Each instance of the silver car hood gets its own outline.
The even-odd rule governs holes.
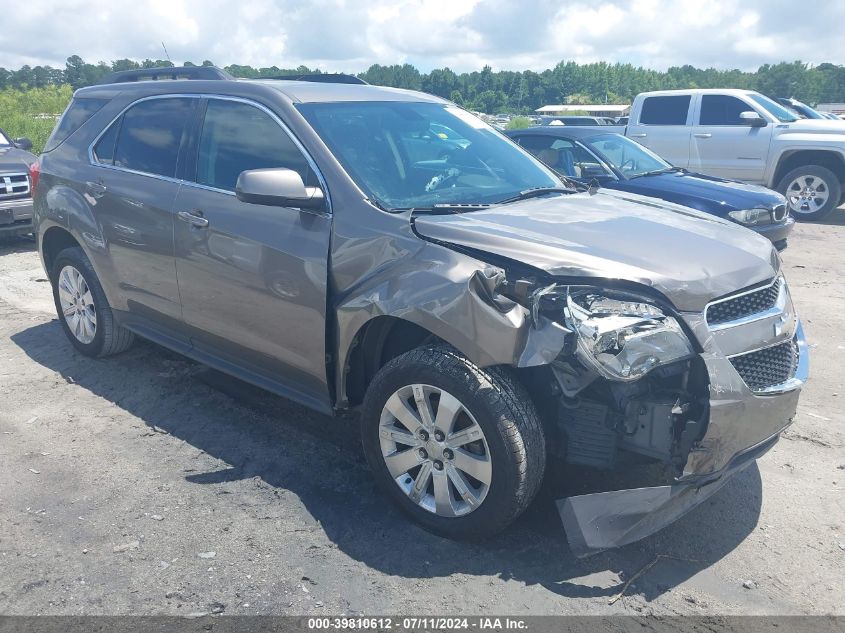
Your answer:
[[[553,276],[580,277],[623,280],[653,287],[682,311],[701,311],[709,301],[774,277],[779,267],[779,259],[770,242],[752,231],[712,216],[679,206],[636,195],[601,192],[592,196],[587,193],[538,198],[460,214],[415,216],[415,229],[422,237],[497,255],[538,268]]]

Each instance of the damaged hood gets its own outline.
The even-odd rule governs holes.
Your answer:
[[[459,214],[414,216],[416,231],[423,237],[505,257],[542,270],[553,276],[623,280],[653,287],[669,299],[678,310],[701,311],[709,301],[774,277],[780,262],[770,242],[752,231],[704,213],[633,194],[601,193],[592,195],[586,193],[543,197]]]

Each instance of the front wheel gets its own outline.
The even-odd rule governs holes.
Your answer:
[[[426,529],[449,538],[480,538],[503,530],[527,507],[539,488],[545,468],[545,441],[542,426],[534,406],[527,393],[509,374],[499,368],[481,369],[449,347],[429,347],[413,350],[390,361],[375,376],[367,392],[363,406],[361,427],[364,452],[378,483],[401,508]]]
[[[842,196],[842,187],[838,177],[830,170],[824,167],[812,165],[807,165],[792,170],[785,175],[777,186],[777,190],[786,197],[791,212],[796,219],[802,221],[820,220],[827,216],[836,208]]]

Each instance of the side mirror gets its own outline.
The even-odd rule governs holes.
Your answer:
[[[27,151],[32,149],[33,145],[31,140],[28,138],[22,137],[13,140],[14,145],[19,149]]]
[[[741,122],[752,127],[765,127],[767,124],[766,120],[761,117],[758,112],[752,111],[745,111],[740,113],[739,117]]]
[[[319,209],[324,207],[325,202],[322,190],[318,187],[305,187],[302,178],[296,171],[285,168],[247,170],[241,173],[238,178],[235,190],[237,198],[244,202],[269,206],[290,207],[308,209]]]

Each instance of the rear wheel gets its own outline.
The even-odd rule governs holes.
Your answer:
[[[451,348],[435,347],[413,350],[387,363],[374,378],[367,392],[362,413],[362,437],[365,454],[378,482],[395,502],[417,522],[430,531],[452,538],[477,538],[494,534],[509,525],[530,503],[541,483],[545,467],[545,441],[542,427],[534,406],[525,390],[502,369],[480,369]]]
[[[842,197],[842,187],[838,177],[830,170],[824,167],[812,165],[808,165],[794,169],[786,174],[781,180],[777,188],[787,199],[790,210],[797,220],[808,221],[822,219],[831,213],[836,207]]]
[[[83,354],[94,357],[111,355],[126,350],[134,340],[132,333],[116,324],[104,292],[90,262],[82,249],[77,246],[63,250],[56,256],[51,277],[55,305],[62,326],[71,343]]]

